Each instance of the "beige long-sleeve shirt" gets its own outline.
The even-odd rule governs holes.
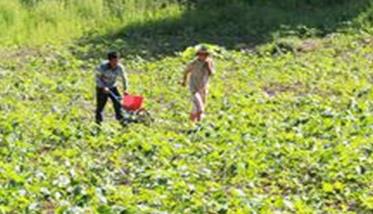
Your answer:
[[[193,61],[188,64],[187,69],[186,67],[187,72],[190,72],[189,81],[189,88],[192,94],[200,90],[208,87],[210,76],[214,74],[215,72],[214,66],[212,66],[211,72],[208,67],[208,63],[204,61],[202,61],[198,59],[194,59]],[[211,63],[213,65],[212,60]]]

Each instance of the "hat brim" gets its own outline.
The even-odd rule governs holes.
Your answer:
[[[206,51],[198,51],[197,50],[196,55],[210,55],[210,52]]]

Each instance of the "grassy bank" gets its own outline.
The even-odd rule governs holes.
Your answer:
[[[181,12],[182,8],[177,4],[167,1],[137,1],[133,0],[121,1],[86,0],[87,1],[62,0],[42,1],[24,1],[18,0],[14,1],[0,0],[0,27],[5,30],[1,31],[0,38],[2,45],[13,45],[11,44],[27,45],[62,44],[67,41],[78,38],[85,34],[95,32],[104,33],[122,26],[133,23],[143,23],[160,19],[166,16],[176,16]]]
[[[122,0],[111,1],[95,0],[80,1],[70,0],[20,0],[12,1],[0,0],[0,26],[2,30],[0,34],[0,45],[25,45],[30,46],[52,44],[64,44],[81,38],[92,39],[126,37],[129,43],[130,49],[137,43],[146,43],[150,41],[164,45],[172,42],[172,38],[176,37],[174,44],[183,43],[184,49],[189,37],[195,42],[208,42],[231,47],[240,43],[252,43],[265,42],[286,33],[290,33],[303,37],[320,36],[343,29],[352,28],[366,31],[372,22],[370,0],[344,1],[337,3],[333,1],[321,3],[317,1],[248,1],[242,0],[228,1],[224,0],[216,1],[207,0],[191,1],[186,1],[182,4],[175,0],[148,1]],[[147,42],[144,38],[149,38]]]

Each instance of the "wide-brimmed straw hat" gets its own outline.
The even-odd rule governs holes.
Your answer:
[[[210,55],[210,51],[209,51],[208,47],[204,46],[200,46],[197,48],[196,55],[203,54],[205,54]]]

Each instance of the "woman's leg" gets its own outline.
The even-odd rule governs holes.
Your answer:
[[[191,119],[193,122],[197,122],[201,120],[202,119],[201,116],[202,115],[204,111],[204,107],[203,98],[199,92],[195,92],[197,93],[193,94],[192,99],[193,107],[191,115]]]
[[[198,116],[198,120],[200,121],[204,118],[205,114],[205,111],[207,103],[207,89],[204,89],[200,91],[199,94],[201,98],[201,101],[202,105],[201,103],[202,108],[199,115]]]

